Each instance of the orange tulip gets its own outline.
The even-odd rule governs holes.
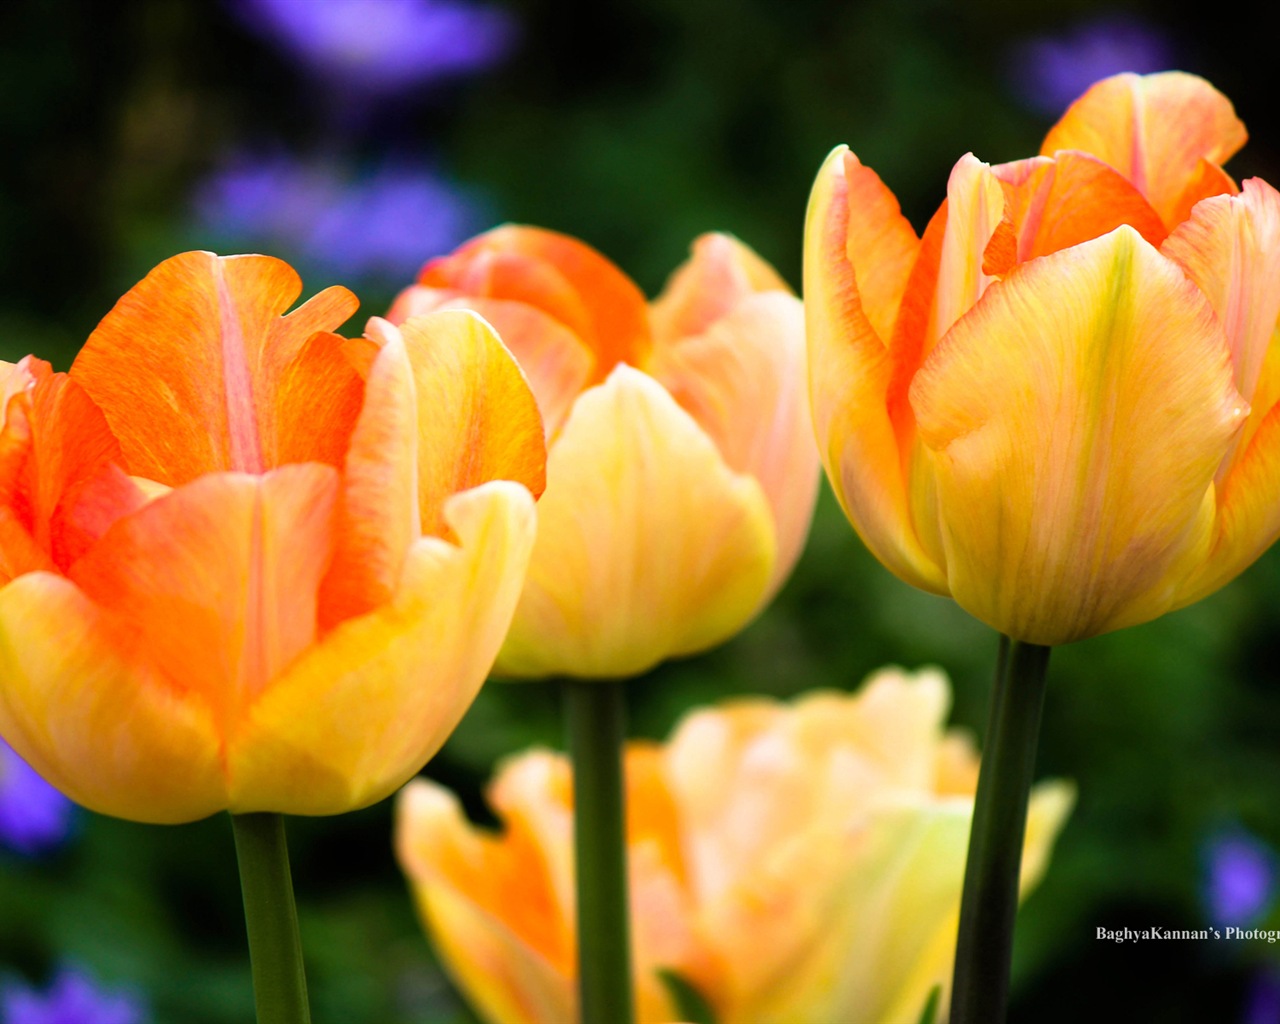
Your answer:
[[[636,286],[600,254],[574,239],[535,228],[508,226],[490,232],[424,267],[419,283],[403,292],[389,315],[394,322],[425,310],[462,307],[476,310],[494,324],[530,379],[546,425],[549,450],[546,493],[539,504],[539,528],[530,573],[497,670],[515,676],[621,677],[641,673],[665,658],[692,653],[722,642],[746,624],[784,581],[804,544],[819,476],[803,382],[803,331],[800,304],[767,264],[727,235],[704,235],[659,299],[648,307]]]
[[[1146,621],[1205,596],[1244,570],[1280,533],[1280,344],[1273,343],[1280,305],[1280,194],[1257,178],[1238,188],[1219,166],[1242,145],[1246,133],[1227,100],[1202,79],[1174,72],[1149,76],[1119,75],[1094,85],[1049,133],[1040,156],[993,167],[965,155],[951,172],[946,201],[918,239],[882,181],[843,146],[830,155],[813,188],[806,231],[805,285],[811,396],[822,459],[847,515],[874,554],[904,581],[954,599],[970,613],[1019,641],[1058,644]]]
[[[963,864],[979,764],[967,735],[942,729],[950,698],[946,678],[935,670],[909,675],[892,669],[874,675],[857,695],[815,692],[788,704],[748,698],[689,713],[665,745],[633,742],[626,753],[631,900],[640,1022],[676,1020],[677,1009],[657,971],[674,970],[706,998],[721,1024],[916,1024],[934,986],[947,987],[954,952]],[[469,825],[452,793],[424,779],[409,784],[396,801],[396,847],[422,917],[448,971],[484,1019],[499,1024],[567,1024],[575,1019],[571,779],[563,756],[534,750],[504,764],[489,793],[506,829],[498,836]],[[1024,892],[1038,880],[1074,798],[1069,784],[1053,781],[1037,787],[1032,798],[1022,870]]]
[[[532,496],[542,488],[543,431],[532,395],[492,330],[471,313],[441,313],[396,327],[374,320],[367,339],[352,342],[329,332],[355,312],[354,295],[332,287],[283,317],[301,290],[296,273],[274,258],[187,253],[162,263],[120,301],[90,337],[67,375],[33,358],[0,366],[4,404],[0,454],[0,733],[38,772],[77,801],[103,813],[149,822],[186,822],[220,810],[328,814],[364,806],[393,792],[440,746],[474,696],[496,654],[518,595],[535,531]]]

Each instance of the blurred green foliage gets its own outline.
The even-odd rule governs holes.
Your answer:
[[[895,189],[919,229],[941,198],[950,164],[968,149],[993,162],[1033,153],[1050,121],[1021,104],[1008,57],[1020,39],[1062,28],[1103,8],[1078,0],[1022,5],[1010,1],[876,0],[860,3],[752,0],[526,0],[509,4],[523,28],[520,47],[502,68],[370,119],[349,143],[356,155],[430,150],[437,167],[484,192],[497,216],[575,233],[605,251],[653,293],[701,230],[732,230],[798,284],[802,215],[812,175],[831,146],[846,141]],[[1054,652],[1039,771],[1077,780],[1081,796],[1046,879],[1019,919],[1013,1022],[1238,1020],[1256,965],[1280,956],[1267,944],[1097,942],[1096,927],[1204,928],[1202,847],[1214,830],[1236,823],[1280,847],[1280,554],[1273,552],[1217,596],[1154,623]],[[113,301],[162,257],[204,242],[189,220],[191,188],[225,152],[250,142],[323,152],[328,129],[296,71],[216,4],[29,0],[0,6],[0,118],[7,150],[0,164],[0,357],[38,352],[62,368]],[[233,844],[225,817],[176,828],[145,827],[83,814],[76,837],[50,859],[30,861],[0,852],[0,966],[39,980],[63,957],[148,992],[158,1022],[228,1024],[252,1017]],[[745,692],[788,696],[815,687],[852,687],[882,663],[943,665],[955,682],[954,720],[981,733],[996,638],[948,602],[910,590],[873,562],[824,491],[806,554],[778,601],[734,641],[703,656],[667,665],[629,686],[634,734],[662,738],[688,707]],[[316,1021],[373,1024],[470,1021],[423,941],[390,850],[390,804],[352,815],[289,823]],[[1255,139],[1230,169],[1277,180],[1276,64],[1265,32],[1241,33],[1225,19],[1184,21],[1155,4],[1124,7],[1170,34],[1182,67],[1203,73],[1232,97]],[[556,694],[546,685],[491,683],[427,773],[457,789],[474,815],[486,815],[480,791],[496,760],[532,744],[560,744]],[[363,314],[380,313],[402,280],[362,288]]]

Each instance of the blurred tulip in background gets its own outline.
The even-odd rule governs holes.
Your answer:
[[[855,695],[818,691],[786,703],[748,697],[689,712],[665,745],[633,741],[626,752],[629,851],[640,1021],[679,1020],[679,1011],[658,971],[673,971],[702,994],[721,1024],[915,1024],[934,987],[948,985],[978,759],[968,735],[943,728],[951,695],[941,672],[886,669],[872,676]],[[410,784],[397,800],[396,846],[424,921],[450,973],[486,1021],[558,1024],[572,1020],[574,955],[571,779],[564,757],[537,749],[506,761],[490,786],[490,797],[505,829],[496,835],[470,825],[450,791],[422,779]],[[1070,784],[1046,781],[1033,794],[1021,877],[1024,890],[1036,884],[1074,799]]]
[[[515,676],[619,677],[640,674],[666,658],[694,653],[720,643],[746,625],[785,580],[804,545],[819,478],[804,390],[801,305],[773,270],[743,244],[726,235],[704,235],[652,305],[619,269],[581,241],[537,228],[509,226],[496,229],[425,265],[418,282],[403,292],[388,315],[394,322],[436,308],[473,308],[492,322],[527,374],[544,418],[549,446],[547,491],[539,506],[539,530],[528,580],[497,670]]]

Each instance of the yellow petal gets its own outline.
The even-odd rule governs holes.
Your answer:
[[[845,146],[832,152],[817,176],[809,203],[805,233],[804,286],[810,396],[820,456],[836,495],[860,537],[883,564],[905,581],[936,593],[947,593],[943,572],[922,547],[910,518],[899,444],[889,412],[889,392],[896,371],[888,349],[871,324],[861,302],[856,271],[848,251],[851,188],[846,175]]]
[[[783,584],[803,548],[817,493],[819,468],[806,389],[803,309],[798,299],[777,291],[748,296],[702,334],[656,348],[652,373],[713,440],[731,469],[755,477],[761,484],[773,514],[778,550],[769,593]]]
[[[137,642],[122,637],[108,616],[64,577],[32,572],[0,588],[0,732],[37,772],[77,802],[102,813],[144,822],[175,823],[200,819],[226,806],[226,786],[222,772],[220,743],[209,707],[198,692],[168,677],[146,659]]]
[[[955,599],[976,617],[1017,639],[1055,645],[1153,618],[1168,609],[1189,567],[1207,552],[1213,517],[1212,475],[1248,410],[1231,383],[1231,367],[1222,328],[1198,289],[1127,226],[1103,237],[1023,265],[988,290],[981,303],[957,323],[916,377],[910,396],[923,439],[935,464],[949,581]]]
[[[941,986],[940,1006],[948,1005],[959,918],[959,891],[957,887],[953,909],[941,916],[931,938],[919,942],[911,970],[904,975],[897,971],[892,988],[896,990],[885,1013],[885,1020],[915,1024],[929,995],[936,986]],[[1055,842],[1075,802],[1075,787],[1063,780],[1048,780],[1033,787],[1029,803],[1020,876],[1020,892],[1024,896],[1037,885],[1044,872]]]
[[[492,325],[525,374],[536,399],[548,438],[555,436],[567,415],[573,402],[595,373],[596,358],[591,349],[569,328],[545,311],[527,303],[503,299],[459,295],[451,290],[412,286],[402,292],[386,316],[391,323],[400,324],[417,315],[449,309],[471,309]]]
[[[1201,78],[1179,71],[1149,75],[1119,74],[1096,83],[1073,104],[1046,137],[1040,153],[1051,156],[1058,150],[1080,150],[1097,156],[1123,174],[1145,195],[1168,228],[1176,226],[1186,205],[1183,197],[1189,186],[1202,181],[1201,161],[1222,165],[1244,144],[1247,135],[1229,100]]]
[[[443,535],[442,509],[450,495],[492,480],[510,480],[524,485],[535,497],[541,494],[545,483],[545,444],[543,426],[535,399],[519,367],[490,325],[473,312],[455,309],[414,318],[397,328],[374,317],[369,329],[387,337],[402,337],[416,385],[418,417],[418,482],[422,530],[428,534]]]
[[[965,154],[953,168],[947,184],[946,223],[932,313],[920,357],[925,357],[956,320],[971,308],[995,277],[984,271],[984,259],[989,244],[1005,216],[1005,197],[1001,184],[989,165],[977,160],[972,154]]]
[[[500,673],[524,676],[566,674],[591,678],[636,675],[664,659],[712,647],[743,627],[761,605],[777,556],[769,506],[757,480],[732,472],[709,437],[654,379],[621,364],[604,384],[590,389],[580,397],[549,456],[547,489],[540,502],[538,536],[528,580],[498,667]]]
[[[460,547],[430,536],[411,546],[400,587],[392,602],[360,618],[346,620],[303,655],[254,704],[227,751],[233,812],[268,810],[302,814],[338,814],[373,803],[397,789],[435,753],[471,703],[490,668],[513,612],[532,544],[535,525],[532,499],[523,486],[496,480],[451,498],[444,507],[445,522],[459,538]]]

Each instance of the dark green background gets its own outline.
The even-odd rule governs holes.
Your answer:
[[[374,119],[345,144],[355,157],[428,151],[449,174],[484,190],[497,219],[539,223],[591,241],[654,292],[701,230],[734,231],[798,284],[803,207],[814,172],[834,143],[847,142],[894,187],[918,229],[941,198],[950,164],[968,149],[992,162],[1033,154],[1050,121],[1021,104],[1007,68],[1012,46],[1029,35],[1060,30],[1104,9],[1088,3],[908,0],[837,4],[807,0],[652,0],[600,4],[582,0],[510,3],[524,30],[520,48],[500,69]],[[1206,836],[1233,824],[1280,844],[1280,557],[1272,552],[1220,594],[1153,624],[1071,646],[1053,655],[1039,773],[1077,779],[1081,796],[1045,882],[1024,908],[1018,935],[1013,1021],[1235,1021],[1257,966],[1280,952],[1263,944],[1155,943],[1123,946],[1094,940],[1096,927],[1204,928],[1202,850]],[[217,4],[140,0],[120,6],[53,0],[0,6],[0,357],[42,353],[64,369],[101,314],[153,264],[178,250],[212,243],[187,225],[190,189],[228,148],[263,142],[314,153],[329,130],[303,78]],[[110,981],[131,982],[150,994],[158,1022],[197,1024],[248,1021],[252,1012],[230,826],[224,817],[177,828],[145,827],[83,814],[76,838],[51,859],[30,862],[0,852],[0,965],[36,980],[69,955]],[[818,686],[850,687],[882,663],[943,665],[956,681],[955,722],[980,727],[996,639],[949,602],[912,591],[869,558],[824,489],[809,546],[789,586],[757,622],[720,650],[663,668],[631,687],[634,733],[661,738],[688,706],[743,691],[790,695]],[[416,1024],[470,1019],[433,964],[389,851],[390,803],[336,819],[291,821],[295,877],[317,1022]],[[1185,19],[1155,4],[1124,7],[1169,33],[1184,68],[1202,73],[1231,96],[1254,138],[1230,170],[1278,179],[1274,39],[1224,17]],[[543,685],[490,684],[428,773],[457,788],[480,814],[479,789],[495,759],[534,743],[559,743],[555,695]],[[400,281],[362,285],[363,315],[381,312]],[[333,282],[308,276],[308,293]]]

